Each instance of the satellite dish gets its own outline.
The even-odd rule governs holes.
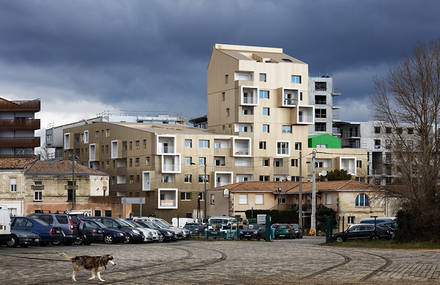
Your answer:
[[[322,176],[327,176],[327,171],[326,170],[322,170],[319,175]]]

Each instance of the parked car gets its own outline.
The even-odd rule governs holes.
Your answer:
[[[294,233],[290,225],[286,224],[279,224],[277,225],[276,225],[274,230],[275,230],[274,234],[275,238],[292,238],[294,237]]]
[[[128,221],[129,222],[135,225],[139,228],[146,231],[151,232],[152,236],[152,241],[162,242],[164,239],[164,237],[159,230],[151,228],[140,220],[127,219]]]
[[[125,234],[124,232],[117,229],[108,228],[103,224],[97,220],[93,219],[83,219],[83,221],[94,226],[98,228],[102,231],[102,238],[103,239],[98,242],[103,242],[107,244],[119,243],[123,243],[125,240]]]
[[[50,226],[60,228],[63,236],[62,242],[66,245],[70,245],[77,239],[78,235],[78,228],[74,226],[73,220],[69,215],[65,214],[40,213],[39,213],[29,214],[28,217],[41,220],[45,222]]]
[[[153,224],[162,229],[165,229],[169,231],[173,232],[175,240],[176,239],[183,239],[184,237],[184,233],[182,229],[177,228],[173,227],[168,223],[164,220],[159,218],[156,218],[150,217],[146,219],[149,219],[152,223],[153,221]]]
[[[45,222],[39,219],[33,219],[29,217],[13,217],[11,220],[11,230],[21,230],[34,233],[39,235],[39,243],[45,245],[49,243],[57,243],[62,241],[63,237],[62,232],[60,228],[50,226]]]
[[[199,236],[204,234],[204,225],[199,223],[186,223],[184,227],[184,229],[188,230],[190,232],[190,236]]]
[[[0,206],[0,245],[9,242],[11,238],[11,221],[9,212],[7,207],[5,206]]]
[[[132,227],[142,232],[144,236],[144,242],[151,242],[157,240],[158,240],[158,235],[156,231],[145,227],[143,227],[137,224],[133,221],[126,220],[122,220],[122,222],[127,224]]]
[[[172,241],[177,239],[175,232],[164,228],[162,228],[157,225],[152,221],[148,218],[144,217],[136,217],[138,218],[133,218],[134,221],[139,222],[143,225],[147,227],[147,228],[154,229],[159,231],[163,237],[163,241]]]
[[[294,238],[298,238],[299,239],[303,238],[303,234],[301,229],[300,229],[298,224],[290,224],[290,225],[292,229],[294,234]]]
[[[250,225],[245,225],[241,231],[240,229],[240,239],[249,239],[247,240],[256,239],[258,240],[266,238],[265,237],[265,231],[264,227],[257,224],[248,224]]]
[[[333,234],[333,239],[338,242],[341,242],[349,240],[358,239],[364,239],[387,238],[391,238],[391,232],[379,226],[375,226],[372,224],[352,224],[346,231]]]
[[[103,241],[104,236],[103,231],[98,225],[90,223],[90,222],[82,220],[80,220],[75,223],[78,225],[78,237],[75,242],[76,245],[89,245],[94,242],[99,242]]]
[[[391,238],[394,238],[396,234],[398,227],[396,220],[394,217],[385,217],[383,218],[376,218],[376,220],[373,218],[364,218],[360,220],[360,224],[374,224],[376,221],[376,226],[379,226],[385,229],[385,230],[389,230],[391,235]]]
[[[20,230],[12,230],[11,233],[11,238],[7,243],[8,246],[11,247],[21,246],[22,247],[34,246],[39,245],[39,235],[32,232]]]
[[[89,217],[89,219],[92,219],[97,220],[104,224],[107,228],[113,229],[117,229],[124,232],[125,234],[125,238],[124,242],[127,243],[139,243],[144,241],[144,236],[141,231],[138,230],[128,225],[121,220],[116,218],[106,217]]]

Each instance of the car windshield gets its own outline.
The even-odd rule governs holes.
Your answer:
[[[288,229],[288,225],[281,225],[277,227],[280,229]]]
[[[167,229],[171,227],[170,226],[164,223],[160,220],[158,219],[156,219],[152,222],[161,228]]]
[[[106,226],[100,222],[98,221],[94,221],[88,220],[85,222],[87,222],[93,225],[93,226],[97,226],[101,228],[105,228]]]
[[[164,225],[169,228],[170,227],[172,226],[166,221],[162,219],[157,219],[158,221]]]
[[[42,220],[38,219],[34,219],[36,222],[40,224],[45,226],[49,226],[49,224]]]
[[[122,226],[137,227],[130,224],[130,223],[121,219],[117,219],[116,221]]]
[[[157,229],[159,227],[157,226],[153,223],[153,222],[145,220],[141,220],[143,221],[139,221],[141,222],[147,226],[149,228]]]

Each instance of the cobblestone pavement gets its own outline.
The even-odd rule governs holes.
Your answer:
[[[0,247],[0,284],[70,284],[72,268],[70,261],[63,260],[56,252],[65,252],[69,255],[97,255],[110,254],[115,256],[116,266],[109,265],[102,275],[108,284],[285,284],[289,283],[310,284],[425,284],[440,283],[440,251],[418,250],[377,250],[325,247],[318,245],[324,241],[319,238],[305,238],[301,240],[291,240],[275,241],[270,243],[253,241],[182,241],[173,243],[122,245],[111,245],[71,246],[20,248],[11,249],[4,247]],[[90,276],[89,271],[83,270],[78,275],[76,284],[96,284],[101,282],[87,280]]]

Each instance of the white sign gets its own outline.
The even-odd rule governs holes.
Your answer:
[[[228,189],[224,189],[224,197],[227,198],[229,197],[229,190]]]
[[[266,222],[266,214],[258,214],[257,217],[257,224],[265,224]]]
[[[145,204],[145,197],[122,197],[121,202],[124,204]]]

